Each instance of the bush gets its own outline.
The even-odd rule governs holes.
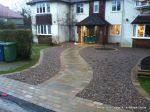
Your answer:
[[[33,39],[32,38],[32,32],[29,30],[12,30],[6,29],[8,30],[1,30],[0,33],[0,41],[11,42],[9,41],[13,42],[12,41],[17,43],[17,57],[20,59],[29,59],[31,58],[32,48]]]

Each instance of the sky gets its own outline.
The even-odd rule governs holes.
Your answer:
[[[30,1],[28,0],[0,0],[0,4],[5,5],[3,6],[8,6],[9,8],[17,11],[21,9],[22,6],[23,8],[26,4],[25,5],[26,1]]]

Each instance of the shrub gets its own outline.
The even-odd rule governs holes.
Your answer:
[[[12,41],[17,43],[17,57],[20,59],[29,59],[31,58],[32,48],[32,32],[29,30],[12,30],[9,29],[5,30],[1,30],[0,33],[0,41],[4,41],[7,42],[5,41],[9,42]]]

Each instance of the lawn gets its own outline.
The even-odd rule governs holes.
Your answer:
[[[32,48],[32,53],[31,60],[29,60],[28,59],[27,64],[24,65],[12,70],[4,71],[0,71],[0,74],[5,74],[9,73],[18,72],[29,68],[35,65],[38,61],[40,57],[40,51],[45,48],[50,47],[47,45],[41,44],[43,45],[34,44]],[[14,64],[18,62],[19,61],[15,62],[11,62],[13,63],[14,63]]]
[[[150,96],[150,77],[141,76],[138,78],[141,85],[144,90],[147,91],[147,92]]]

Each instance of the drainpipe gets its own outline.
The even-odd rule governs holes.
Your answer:
[[[58,8],[57,10],[57,19],[58,31],[58,40],[57,40],[59,45],[60,42],[59,41],[59,23],[60,21],[58,17],[59,12],[58,14]],[[59,7],[59,4],[57,2],[57,7]]]
[[[121,47],[123,42],[124,42],[124,0],[122,0],[123,4],[122,2],[122,18],[121,31],[121,38],[122,36],[121,41]]]

